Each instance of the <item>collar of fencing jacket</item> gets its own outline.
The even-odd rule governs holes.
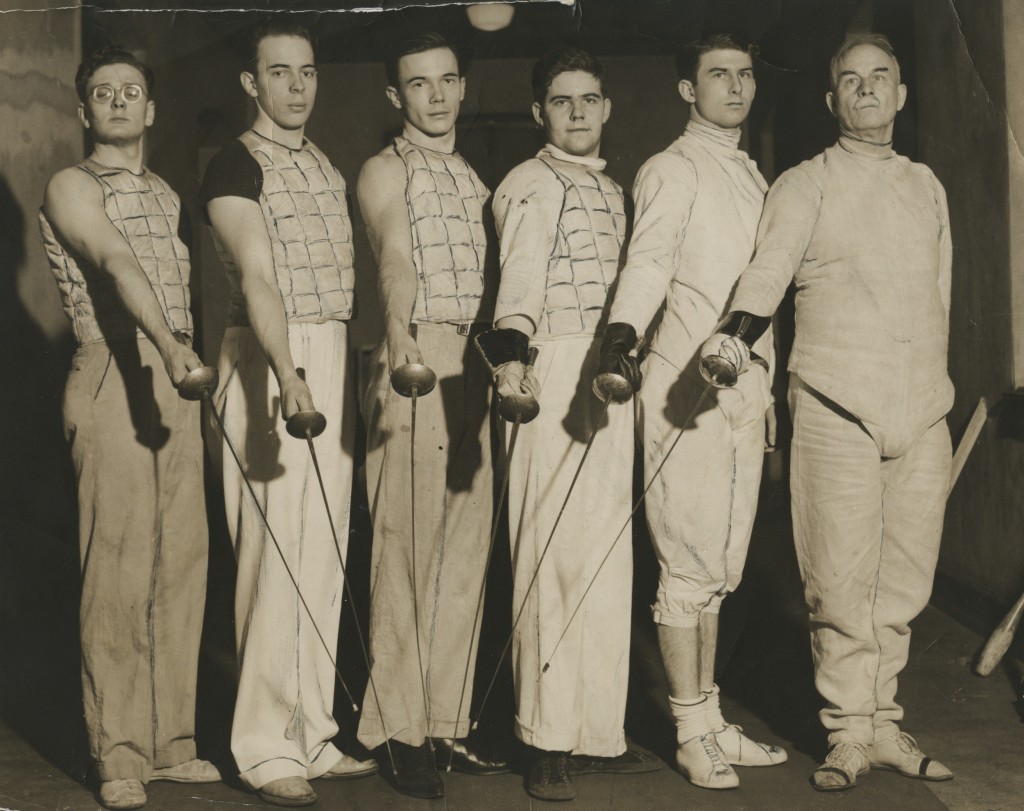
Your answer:
[[[685,132],[700,139],[708,144],[730,150],[738,149],[741,136],[740,128],[732,129],[722,129],[696,121],[691,118],[685,128]]]
[[[544,146],[538,154],[538,157],[545,154],[562,161],[578,164],[601,171],[605,170],[606,162],[604,159],[573,155],[563,151],[549,143]]]
[[[892,148],[892,142],[884,143],[877,143],[863,140],[842,132],[838,140],[838,144],[843,150],[851,154],[874,160],[884,160],[894,157],[896,154]]]

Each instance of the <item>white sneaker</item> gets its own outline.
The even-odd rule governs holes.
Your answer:
[[[739,783],[738,777],[727,761],[711,732],[703,736],[695,737],[678,746],[676,754],[676,762],[682,773],[696,786],[711,789],[730,789],[738,787]]]
[[[824,762],[816,768],[811,777],[811,786],[820,791],[839,791],[849,789],[855,786],[857,777],[868,772],[870,768],[865,745],[843,741],[836,744],[831,748]]]
[[[716,740],[728,763],[734,766],[751,767],[772,766],[786,762],[788,758],[787,752],[779,746],[766,744],[757,742],[744,735],[740,726],[728,723],[724,728],[713,733]]]
[[[137,779],[117,779],[101,783],[99,793],[100,802],[105,808],[118,810],[143,808],[147,799],[142,782]]]
[[[930,781],[944,781],[953,779],[953,773],[941,763],[927,756],[920,750],[913,737],[904,732],[898,732],[895,736],[872,744],[867,749],[868,759],[871,767],[895,771],[908,777]]]

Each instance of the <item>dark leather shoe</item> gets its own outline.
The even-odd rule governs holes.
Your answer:
[[[407,796],[424,799],[434,799],[444,797],[444,784],[434,765],[434,758],[427,740],[418,746],[412,746],[392,739],[390,743],[390,757],[386,744],[379,747],[372,752],[379,766],[379,773],[396,791]]]
[[[652,753],[634,744],[628,744],[626,752],[616,757],[601,757],[581,755],[569,755],[568,760],[568,770],[570,775],[582,775],[594,773],[627,774],[647,773],[659,770],[662,762]]]
[[[451,770],[467,774],[482,776],[504,774],[510,771],[508,763],[492,755],[488,756],[477,750],[466,740],[460,740],[449,738],[433,738],[436,767],[438,771],[448,771],[451,763]]]
[[[563,752],[551,752],[540,750],[540,755],[534,762],[527,776],[526,790],[533,798],[549,801],[567,801],[575,799],[576,795],[568,770],[567,754]]]

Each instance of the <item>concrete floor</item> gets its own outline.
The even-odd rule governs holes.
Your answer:
[[[925,751],[944,761],[958,776],[951,782],[930,785],[886,772],[871,772],[853,791],[831,795],[815,793],[807,777],[823,754],[824,738],[815,716],[819,705],[811,678],[810,654],[799,581],[793,557],[785,491],[768,476],[744,582],[723,608],[718,670],[726,716],[756,739],[780,743],[791,752],[788,764],[770,769],[741,770],[739,790],[717,793],[695,788],[668,766],[653,774],[632,777],[595,775],[576,779],[576,802],[550,805],[529,799],[519,774],[482,778],[446,774],[447,799],[430,802],[400,797],[379,777],[343,782],[314,781],[322,808],[496,811],[540,808],[641,810],[816,809],[1009,811],[1024,808],[1024,729],[1018,696],[1023,676],[1019,663],[1011,659],[987,680],[974,676],[969,667],[984,640],[932,606],[915,622],[910,662],[901,680],[900,697],[906,709],[905,725]],[[77,558],[70,549],[0,524],[0,673],[3,677],[3,720],[0,724],[0,811],[81,811],[99,808],[91,791],[78,691],[76,613]],[[201,751],[231,775],[225,783],[199,786],[159,783],[148,786],[149,810],[268,807],[242,789],[234,776],[227,743],[232,705],[231,557],[225,541],[214,538],[200,678],[197,735]],[[640,528],[635,539],[636,591],[627,734],[665,759],[672,760],[674,736],[664,697],[667,691],[648,610],[657,570]],[[508,629],[507,556],[496,554],[477,685],[488,681]],[[511,689],[506,667],[484,717],[485,736],[500,739],[511,723]],[[366,682],[351,624],[352,611],[347,606],[340,650],[354,653],[339,658],[343,674],[357,697]],[[365,513],[357,515],[348,568],[354,584],[365,583],[369,546]],[[343,747],[351,738],[355,717],[339,708]],[[365,623],[365,593],[356,588],[356,602]]]
[[[696,789],[667,767],[653,774],[634,777],[590,776],[576,779],[577,801],[553,807],[585,809],[640,809],[658,811],[685,807],[693,811],[735,809],[906,809],[910,811],[947,808],[965,811],[1008,811],[1024,807],[1024,730],[1013,702],[1020,674],[1014,665],[984,680],[970,674],[969,665],[982,640],[932,607],[917,622],[911,663],[902,682],[901,695],[907,710],[908,726],[926,751],[940,757],[958,775],[952,783],[926,784],[882,772],[870,773],[853,791],[838,795],[817,795],[806,782],[818,754],[803,750],[797,737],[780,734],[734,695],[747,684],[763,680],[775,683],[778,675],[765,675],[760,667],[774,669],[782,657],[767,634],[751,646],[741,640],[733,655],[744,663],[738,671],[729,669],[724,678],[726,715],[758,739],[778,741],[790,749],[790,761],[781,767],[740,771],[742,786],[736,791],[717,793]],[[517,774],[479,779],[453,773],[445,777],[447,799],[429,802],[400,797],[377,777],[347,782],[314,782],[322,808],[433,811],[452,809],[510,811],[547,806],[527,797]],[[7,725],[0,726],[0,808],[15,811],[82,811],[99,808],[90,790],[52,764]],[[225,784],[190,786],[161,783],[148,786],[150,810],[209,809],[214,806],[267,807],[231,781]],[[644,741],[666,757],[665,728]],[[813,731],[813,720],[803,716],[779,725]],[[776,715],[789,714],[780,706]]]

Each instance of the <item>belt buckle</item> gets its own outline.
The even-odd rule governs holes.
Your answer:
[[[472,324],[468,323],[461,323],[456,325],[456,330],[458,335],[463,336],[469,336]]]

